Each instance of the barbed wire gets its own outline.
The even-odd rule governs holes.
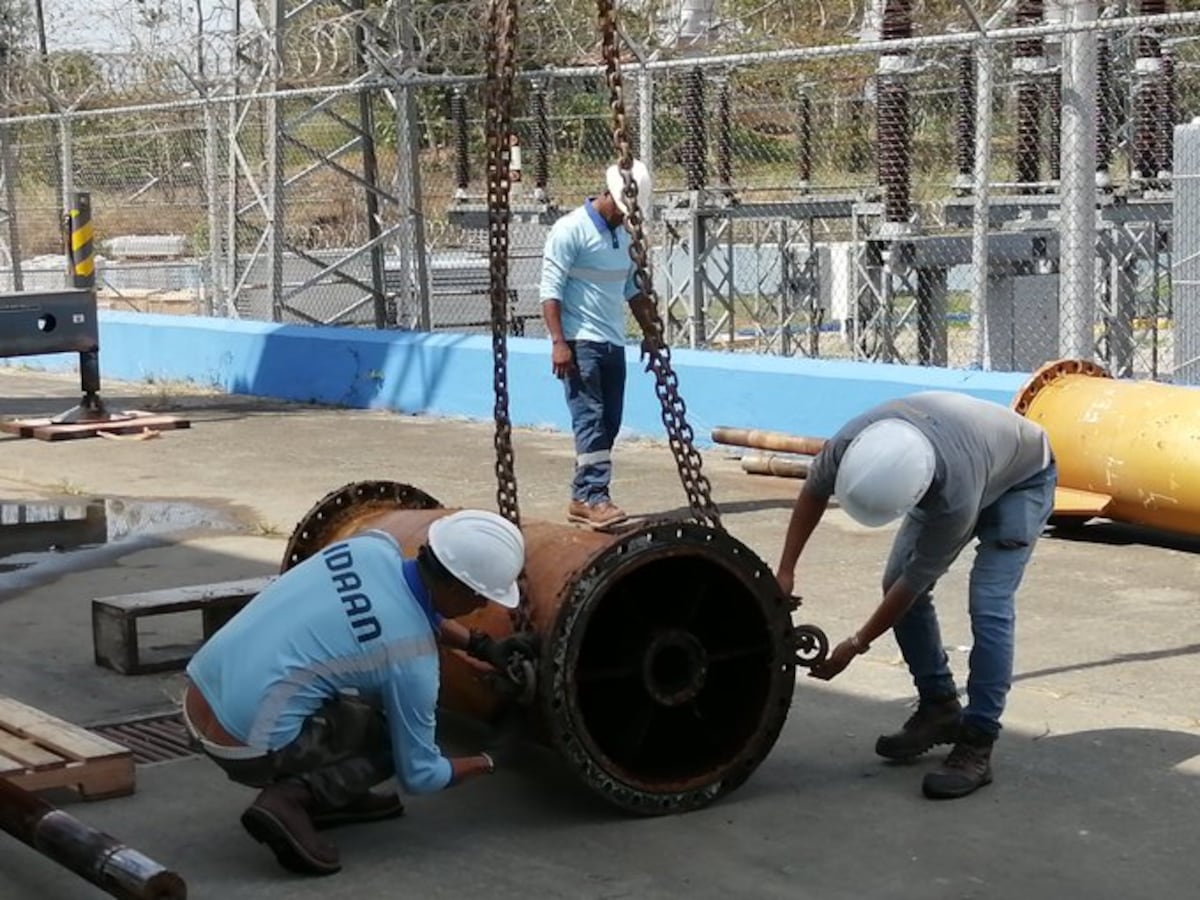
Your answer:
[[[49,103],[52,109],[95,108],[101,104],[122,105],[138,98],[163,99],[206,91],[219,94],[263,68],[277,44],[255,4],[240,0],[132,0],[105,0],[82,7],[64,0],[43,0],[45,31],[40,37],[30,16],[8,22],[10,51],[5,62],[5,102],[11,115]],[[338,2],[307,4],[286,15],[281,32],[280,86],[295,88],[324,84],[355,76],[365,65],[357,45],[365,43],[367,60],[377,67],[445,73],[478,74],[484,60],[484,35],[479,23],[485,19],[488,0],[456,0],[400,4],[384,0],[355,11]],[[703,39],[689,42],[681,37],[681,0],[642,0],[623,9],[623,36],[635,52],[742,52],[783,47],[800,35],[812,40],[870,38],[875,0],[826,0],[813,4],[729,1]],[[523,69],[596,62],[597,41],[592,0],[538,0],[527,5],[518,62]],[[937,14],[943,22],[964,17],[960,5],[952,0],[915,0],[915,16]],[[402,30],[412,34],[413,45],[402,54],[397,38]],[[1003,0],[978,5],[985,13]],[[408,22],[398,22],[407,7]]]

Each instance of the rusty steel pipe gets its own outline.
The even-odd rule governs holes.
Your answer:
[[[824,438],[791,435],[783,432],[718,426],[712,429],[711,438],[715,443],[811,456],[818,455],[826,442]]]
[[[521,527],[526,543],[526,567],[521,581],[530,628],[541,637],[536,694],[530,710],[530,736],[549,744],[584,785],[619,809],[647,816],[683,812],[704,806],[740,786],[770,751],[786,718],[794,688],[796,661],[789,601],[781,593],[769,567],[747,547],[724,532],[689,522],[654,522],[617,534],[598,533],[564,525],[525,521]],[[284,570],[333,542],[368,529],[385,529],[412,555],[423,542],[431,522],[452,512],[415,488],[390,482],[359,482],[332,493],[315,506],[295,529],[285,554]],[[456,649],[441,649],[441,707],[490,724],[500,720],[513,702],[497,686],[492,669]],[[499,638],[513,632],[511,613],[494,604],[459,621]]]
[[[1013,401],[1013,409],[1047,430],[1060,473],[1054,513],[1064,518],[1085,519],[1099,517],[1191,535],[1200,534],[1200,451],[1196,442],[1200,429],[1200,395],[1192,388],[1152,382],[1113,379],[1104,368],[1090,361],[1065,359],[1050,363],[1035,372]]]
[[[96,830],[0,776],[0,828],[34,849],[120,900],[187,900],[187,886],[181,877],[111,836]]]

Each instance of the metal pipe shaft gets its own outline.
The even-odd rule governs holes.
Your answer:
[[[522,608],[514,615],[493,604],[459,621],[498,638],[512,633],[517,622],[540,636],[541,649],[528,735],[549,744],[584,785],[621,810],[647,815],[683,812],[703,806],[743,784],[771,749],[787,716],[796,675],[790,609],[768,567],[750,549],[722,531],[689,522],[659,522],[612,535],[546,523],[522,521],[526,547]],[[335,491],[315,506],[294,531],[284,560],[285,569],[336,541],[368,529],[382,529],[395,537],[407,554],[416,553],[433,521],[452,512],[416,488],[391,482],[359,482]],[[483,722],[496,722],[513,706],[496,673],[460,650],[441,650],[441,707]]]
[[[1056,513],[1084,518],[1095,516],[1192,535],[1200,534],[1200,448],[1195,437],[1200,433],[1200,395],[1193,389],[1153,382],[1112,379],[1104,368],[1085,360],[1060,360],[1038,369],[1015,399],[1013,409],[1045,428],[1057,459],[1060,493],[1056,500]]]
[[[0,827],[19,840],[120,900],[186,900],[187,888],[182,878],[113,837],[92,828],[0,776]]]
[[[741,466],[744,471],[750,474],[760,474],[803,479],[807,477],[811,463],[809,459],[778,455],[773,453],[744,454],[741,461]]]
[[[785,452],[813,456],[819,453],[825,443],[825,438],[797,436],[781,432],[763,430],[745,429],[718,426],[712,429],[712,440],[717,443],[773,451]]]

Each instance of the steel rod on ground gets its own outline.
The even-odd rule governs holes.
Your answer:
[[[806,478],[810,469],[811,459],[767,452],[769,453],[753,453],[744,455],[741,460],[741,468],[749,474],[771,475],[779,477],[800,478]]]
[[[752,429],[743,429],[719,426],[712,429],[712,439],[715,443],[814,456],[820,452],[826,442],[824,438],[791,435],[787,433]]]
[[[187,900],[187,886],[181,877],[111,836],[94,829],[29,792],[0,777],[0,827],[19,840],[120,900]]]

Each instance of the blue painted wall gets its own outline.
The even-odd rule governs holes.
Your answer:
[[[101,376],[121,380],[185,381],[230,392],[333,405],[490,420],[492,416],[492,352],[490,336],[356,330],[104,311],[100,313]],[[951,389],[1007,405],[1027,375],[683,350],[674,350],[672,358],[698,444],[709,444],[712,426],[748,427],[827,437],[848,417],[886,399],[925,389]],[[510,339],[509,374],[512,419],[516,425],[570,428],[561,386],[550,373],[548,344],[542,339]],[[640,368],[636,346],[629,348],[626,426],[629,433],[661,437],[663,428],[651,377]],[[17,359],[20,364],[55,370],[72,370],[78,365],[75,354],[61,354]]]

